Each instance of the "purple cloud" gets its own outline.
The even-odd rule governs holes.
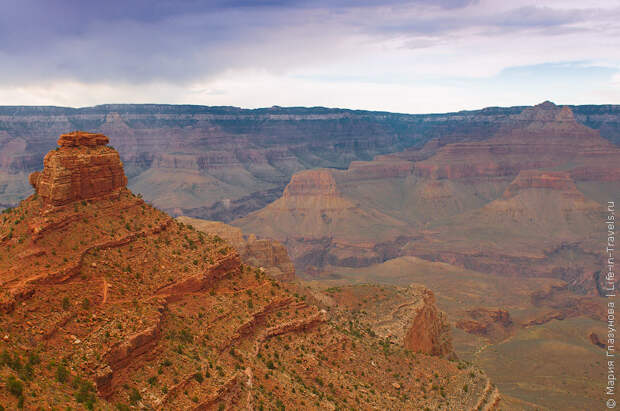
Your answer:
[[[72,0],[6,0],[0,8],[0,89],[28,86],[48,87],[66,82],[115,86],[165,84],[182,87],[200,82],[202,88],[211,89],[203,83],[229,72],[252,71],[278,76],[295,75],[362,78],[406,76],[398,70],[411,66],[410,74],[456,72],[454,60],[466,62],[462,70],[468,77],[491,65],[490,74],[510,66],[550,62],[584,60],[598,61],[607,52],[589,46],[611,44],[617,39],[609,33],[618,33],[618,10],[611,0],[609,6],[598,9],[583,9],[552,1],[548,7],[538,7],[533,0],[517,0],[513,2],[497,2],[486,0],[272,0],[262,1],[240,0],[223,1],[177,0],[111,0],[103,2]],[[552,58],[544,49],[544,42],[532,42],[532,32],[536,35],[572,36],[579,32],[582,40],[581,53],[559,50]],[[503,54],[505,45],[516,40],[532,46],[524,62]],[[360,73],[361,67],[367,67],[367,73]]]

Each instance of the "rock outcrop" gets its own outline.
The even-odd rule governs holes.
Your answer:
[[[510,198],[516,195],[519,191],[529,189],[542,189],[564,191],[579,194],[575,183],[568,172],[557,172],[534,170],[524,170],[519,173],[506,189],[502,198]]]
[[[601,340],[598,335],[594,332],[592,332],[589,334],[589,338],[591,342],[591,343],[600,348],[605,349],[606,349],[606,344],[603,342]]]
[[[496,340],[502,339],[509,333],[514,324],[508,311],[503,309],[492,309],[484,307],[468,310],[465,315],[466,318],[461,319],[456,322],[456,327],[461,329],[469,333],[490,338]]]
[[[450,327],[445,314],[436,307],[434,295],[431,290],[421,287],[416,287],[421,297],[421,301],[406,331],[404,338],[404,347],[414,352],[420,352],[432,355],[455,357],[452,345],[450,333]]]
[[[439,310],[436,305],[435,297],[432,291],[420,284],[412,284],[407,287],[385,286],[372,285],[368,284],[337,287],[327,289],[319,297],[323,304],[331,309],[335,309],[338,314],[344,318],[350,317],[351,311],[355,311],[354,317],[361,327],[370,329],[374,333],[392,343],[400,345],[413,352],[442,357],[456,358],[452,345],[452,339],[449,324],[445,313]]]
[[[107,146],[108,138],[101,134],[88,133],[80,131],[61,135],[58,141],[59,149],[49,152],[44,159],[44,168],[42,172],[33,172],[28,179],[38,195],[43,201],[45,205],[54,206],[60,206],[79,200],[87,200],[110,195],[118,195],[121,189],[126,186],[127,181],[118,152],[112,148]]]
[[[300,172],[294,175],[281,197],[264,208],[232,222],[236,226],[242,228],[244,232],[253,233],[263,238],[273,238],[285,244],[297,270],[312,271],[313,266],[322,266],[331,261],[335,263],[346,261],[353,266],[359,262],[376,262],[382,259],[383,251],[374,249],[377,243],[407,234],[406,225],[390,216],[362,203],[355,203],[344,196],[340,191],[333,171],[320,169]]]

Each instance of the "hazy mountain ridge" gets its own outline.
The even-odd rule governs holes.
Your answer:
[[[502,128],[512,124],[525,107],[491,108],[453,113],[420,115],[313,107],[273,107],[250,110],[233,107],[212,107],[188,105],[134,104],[111,104],[85,108],[0,106],[0,204],[13,205],[31,192],[25,177],[37,169],[45,153],[54,148],[55,136],[74,128],[104,133],[113,139],[124,163],[130,187],[167,211],[205,218],[231,220],[263,206],[275,199],[295,172],[320,167],[347,168],[353,160],[370,160],[377,155],[397,152],[409,147],[419,147],[432,138],[441,138],[444,142],[486,139]],[[620,106],[573,106],[576,120],[601,130],[602,135],[611,141],[620,142]],[[177,182],[182,177],[187,183]]]

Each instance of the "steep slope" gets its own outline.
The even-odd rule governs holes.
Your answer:
[[[37,193],[3,214],[0,229],[0,328],[2,332],[0,359],[0,402],[8,409],[26,408],[123,409],[136,408],[167,409],[374,409],[378,408],[466,410],[481,404],[497,405],[488,377],[478,370],[424,354],[414,355],[400,346],[384,347],[381,339],[360,329],[346,329],[345,323],[294,294],[295,285],[286,286],[241,262],[238,253],[219,237],[198,232],[150,206],[123,186],[124,179],[117,180],[120,161],[98,136],[80,132],[72,134],[77,142],[73,147],[63,145],[48,155],[43,172],[32,177]],[[46,181],[56,182],[50,191],[63,196],[48,195]],[[94,175],[108,177],[89,179]]]
[[[243,227],[247,227],[249,232],[256,232],[277,239],[286,239],[289,232],[293,232],[298,237],[310,239],[318,239],[332,236],[336,234],[345,239],[363,241],[375,236],[388,237],[397,233],[404,224],[375,210],[366,210],[342,196],[337,187],[335,179],[330,171],[321,169],[301,172],[294,175],[284,191],[283,196],[263,209],[244,218],[235,223]],[[267,221],[278,221],[278,224],[263,225]]]
[[[179,216],[177,220],[196,229],[197,230],[207,234],[216,235],[220,237],[237,249],[244,263],[261,268],[271,277],[283,281],[292,281],[295,277],[295,268],[289,257],[285,246],[277,241],[267,238],[263,238],[259,239],[253,234],[247,236],[238,228],[224,223],[193,218],[184,216]]]

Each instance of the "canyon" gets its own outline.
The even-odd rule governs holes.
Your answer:
[[[382,262],[398,256],[411,255],[495,274],[562,278],[582,294],[598,294],[596,247],[603,233],[604,199],[620,187],[620,149],[593,130],[578,123],[569,108],[545,103],[524,110],[514,125],[506,126],[495,136],[484,140],[443,144],[433,140],[421,149],[380,156],[369,162],[353,162],[347,170],[321,169],[300,172],[294,175],[278,200],[231,223],[247,231],[285,243],[299,270],[327,274],[330,266],[359,267]],[[568,252],[582,255],[583,265],[563,266],[560,256]],[[604,196],[601,187],[608,187]]]
[[[156,409],[370,409],[396,407],[402,409],[497,410],[502,397],[481,369],[453,357],[445,315],[436,308],[432,292],[419,284],[398,292],[400,308],[392,306],[396,300],[388,298],[386,310],[398,310],[391,327],[402,339],[387,339],[383,320],[356,319],[351,312],[326,303],[328,295],[293,282],[289,272],[284,283],[270,276],[267,270],[242,262],[252,258],[282,267],[288,266],[277,243],[267,242],[260,246],[237,230],[206,223],[196,227],[156,209],[128,189],[119,156],[99,134],[76,132],[61,136],[58,149],[47,154],[43,170],[30,179],[36,192],[3,213],[0,225],[0,381],[0,402],[5,409],[67,408],[104,410],[141,408]],[[265,260],[265,250],[280,257]],[[222,237],[227,237],[243,251],[239,252]]]
[[[519,364],[523,369],[534,368],[546,349],[523,342],[533,333],[543,346],[567,344],[563,349],[580,351],[587,360],[568,372],[564,366],[546,369],[547,376],[574,372],[594,363],[599,352],[588,336],[600,333],[605,315],[602,271],[607,201],[620,201],[620,148],[593,129],[580,123],[572,108],[546,103],[523,109],[485,138],[433,138],[421,147],[380,155],[369,161],[352,161],[347,169],[318,169],[295,173],[280,199],[231,223],[241,229],[285,243],[300,275],[310,286],[339,287],[351,284],[378,283],[404,287],[416,281],[430,287],[438,297],[438,306],[449,314],[457,355],[487,367],[491,357],[500,364],[488,369],[508,403],[513,400],[520,407],[552,407],[562,404],[563,409],[587,409],[594,406],[596,395],[591,378],[603,378],[590,369],[560,396],[542,397],[533,383],[530,387],[527,375],[508,366],[513,356],[526,357]],[[496,359],[495,350],[505,347],[511,351]],[[536,328],[549,330],[544,338],[535,332]],[[540,381],[550,390],[558,390],[555,385]]]
[[[152,104],[134,105],[111,105],[80,108],[7,106],[0,107],[0,207],[14,206],[33,191],[27,181],[29,173],[37,170],[45,154],[55,147],[56,136],[71,130],[80,129],[103,134],[111,138],[121,157],[132,190],[141,194],[156,206],[175,215],[184,215],[228,222],[261,208],[278,198],[294,173],[301,170],[325,167],[346,169],[354,160],[368,161],[378,155],[398,152],[410,147],[418,148],[434,138],[443,143],[486,139],[504,129],[513,127],[523,121],[521,113],[526,107],[491,108],[442,114],[417,115],[327,108],[277,107],[249,110],[232,107],[214,107]],[[610,142],[620,143],[620,105],[600,106],[569,106],[579,123],[597,130]]]
[[[128,402],[133,391],[128,381],[137,381],[149,406],[214,407],[220,401],[233,408],[254,396],[253,404],[302,404],[310,408],[352,406],[334,400],[342,395],[363,408],[402,401],[408,406],[457,407],[475,403],[488,408],[497,407],[501,390],[501,409],[595,409],[599,400],[596,382],[605,378],[595,364],[602,352],[598,336],[605,335],[602,262],[606,202],[620,200],[620,106],[559,106],[548,101],[533,107],[490,108],[446,114],[416,115],[321,108],[271,108],[248,110],[226,107],[147,105],[109,105],[78,109],[46,107],[0,107],[0,204],[7,207],[34,193],[6,215],[0,238],[26,265],[10,269],[11,258],[0,259],[0,269],[7,269],[0,304],[11,316],[42,295],[51,298],[36,285],[80,282],[78,295],[101,266],[109,270],[99,294],[88,299],[123,303],[116,309],[139,317],[145,325],[132,336],[110,332],[119,345],[105,357],[109,368],[93,376],[99,395],[112,401]],[[345,356],[356,350],[357,379],[379,372],[374,356],[421,359],[424,366],[455,373],[454,388],[466,369],[481,377],[468,391],[434,396],[424,384],[404,387],[404,382],[424,377],[400,378],[378,389],[366,378],[361,395],[334,394],[320,398],[319,405],[299,393],[319,395],[324,386],[303,381],[291,394],[275,383],[265,355],[255,347],[272,346],[279,335],[306,339],[306,343],[279,342],[307,353],[314,338],[319,345],[349,337]],[[162,372],[169,394],[156,393],[139,367],[161,354],[174,355],[176,336],[160,342],[163,329],[181,333],[180,322],[191,322],[192,333],[208,334],[194,317],[200,315],[215,323],[209,330],[231,336],[229,341],[208,342],[208,362],[233,347],[221,366],[229,379],[198,388],[173,373]],[[268,354],[274,365],[282,363],[279,382],[306,378],[296,358],[281,355]],[[82,311],[62,315],[54,324],[84,342]],[[213,263],[230,254],[226,276],[213,267],[199,274],[205,256],[193,255],[204,248]],[[87,235],[53,252],[48,245],[84,231]],[[329,369],[319,379],[338,387],[341,370]],[[148,310],[134,293],[146,285],[143,297],[162,300]],[[89,129],[92,133],[69,133],[56,152],[54,137],[72,129]],[[207,390],[212,401],[196,405],[179,393],[187,391],[202,400]],[[341,361],[316,355],[305,369]],[[110,248],[123,253],[106,252],[110,263],[94,259],[95,250]],[[49,170],[71,163],[68,175],[49,174]],[[107,222],[95,231],[84,219],[99,220]],[[119,152],[102,143],[101,134],[109,137]],[[239,368],[238,348],[250,370]],[[273,284],[254,298],[261,282]],[[128,303],[137,299],[139,310],[132,314]],[[181,341],[184,348],[201,352],[200,347]],[[385,374],[405,376],[408,367]],[[24,272],[36,273],[35,279],[20,279]],[[250,344],[262,358],[244,351]],[[139,266],[127,272],[126,259]],[[248,301],[266,311],[247,309]],[[19,232],[25,219],[31,231]],[[52,273],[44,265],[64,267]],[[116,201],[128,211],[113,210]],[[183,373],[192,368],[182,360]]]

